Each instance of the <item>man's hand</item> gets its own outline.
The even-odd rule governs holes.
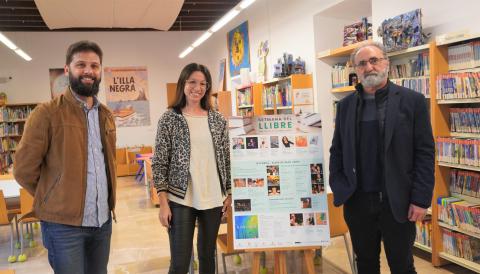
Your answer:
[[[408,213],[408,217],[409,221],[415,222],[418,221],[422,221],[426,215],[427,209],[422,208],[412,204],[410,204]]]
[[[232,200],[231,195],[228,195],[226,199],[224,200],[223,205],[222,211],[223,213],[222,218],[228,217],[227,216],[227,211],[230,206],[231,206]]]

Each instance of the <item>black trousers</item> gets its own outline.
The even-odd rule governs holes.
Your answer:
[[[216,242],[222,214],[222,207],[218,207],[205,210],[199,210],[172,202],[169,202],[172,215],[170,224],[169,235],[171,258],[171,262],[169,270],[169,274],[185,274],[188,272],[191,258],[195,224],[198,217],[197,251],[199,262],[199,274],[215,274],[215,254]]]
[[[379,193],[367,193],[358,191],[344,204],[344,217],[350,232],[353,248],[357,257],[358,274],[380,274],[380,262],[381,240],[383,240],[384,248],[389,266],[392,274],[407,274],[416,273],[414,266],[412,250],[416,232],[415,223],[408,221],[404,223],[400,223],[395,220],[390,207],[388,200],[383,198]]]

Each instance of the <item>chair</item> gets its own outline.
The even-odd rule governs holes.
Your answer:
[[[23,187],[20,191],[20,205],[21,217],[18,222],[20,225],[20,241],[21,249],[19,257],[19,261],[22,262],[27,260],[27,256],[23,253],[24,249],[24,243],[23,224],[27,225],[27,231],[26,238],[29,239],[30,237],[29,246],[32,247],[36,247],[36,242],[34,241],[33,228],[33,223],[39,222],[40,220],[34,217],[25,216],[32,211],[33,207],[33,198]],[[29,231],[31,232],[29,235]]]
[[[138,170],[137,171],[135,176],[135,180],[139,182],[142,182],[143,179],[145,174],[144,169],[144,156],[141,154],[136,154],[136,160],[139,166]]]
[[[0,190],[0,226],[6,226],[6,225],[10,226],[10,231],[11,231],[10,235],[11,251],[11,255],[7,258],[10,263],[16,262],[17,259],[14,253],[14,228],[12,220],[14,219],[15,215],[16,214],[9,214],[7,210],[6,202],[2,190]]]

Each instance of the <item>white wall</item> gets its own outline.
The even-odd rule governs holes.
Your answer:
[[[60,68],[64,67],[66,49],[70,44],[83,39],[95,41],[100,45],[104,53],[103,66],[147,66],[150,102],[151,126],[118,128],[117,146],[136,145],[153,145],[157,122],[161,114],[165,111],[167,106],[166,91],[166,82],[176,82],[183,66],[190,62],[207,63],[211,58],[207,49],[200,48],[184,59],[179,59],[178,54],[199,35],[199,32],[47,32],[7,32],[6,35],[33,58],[32,62],[27,62],[20,58],[12,51],[0,44],[0,77],[10,76],[14,79],[5,84],[0,84],[0,90],[7,93],[9,103],[42,102],[50,99],[49,75],[49,68]],[[99,99],[105,103],[104,87],[102,83]]]
[[[227,33],[232,29],[248,19],[251,65],[252,71],[256,73],[258,70],[258,60],[256,51],[261,41],[268,40],[270,47],[270,51],[267,57],[267,79],[273,78],[273,66],[285,51],[294,55],[295,60],[298,56],[305,60],[307,73],[312,73],[315,79],[315,56],[313,19],[313,15],[339,1],[337,0],[303,0],[299,1],[281,0],[257,0],[247,9],[243,11],[237,17],[215,34],[203,44],[199,48],[205,47],[211,50],[213,59],[209,65],[212,69],[215,80],[218,73],[218,64],[220,59],[228,57],[227,44]],[[227,78],[227,90],[234,90],[230,82]],[[227,76],[229,78],[228,67],[228,59],[227,62]]]

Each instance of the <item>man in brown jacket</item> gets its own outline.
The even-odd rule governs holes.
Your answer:
[[[34,204],[32,214],[41,220],[43,242],[48,251],[49,263],[56,274],[106,274],[109,256],[112,225],[111,212],[114,217],[116,181],[115,164],[116,130],[112,113],[97,100],[102,67],[102,51],[98,45],[89,41],[81,41],[71,45],[67,50],[65,72],[69,77],[70,85],[62,95],[35,108],[26,123],[23,136],[17,150],[14,165],[14,176],[18,183],[34,196]]]

